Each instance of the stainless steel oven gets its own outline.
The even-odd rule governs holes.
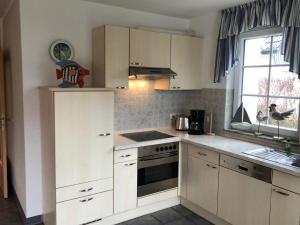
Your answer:
[[[174,188],[178,186],[178,162],[179,142],[164,144],[148,146],[139,148],[138,153],[138,197],[147,195]]]

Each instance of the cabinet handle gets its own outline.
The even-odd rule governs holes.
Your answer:
[[[127,158],[131,156],[131,154],[126,154],[128,155],[121,155],[122,158]]]
[[[101,219],[94,220],[86,223],[80,224],[81,225],[85,225],[94,224],[96,222],[102,221],[102,217]]]
[[[177,86],[173,86],[172,89],[180,89],[182,87]]]
[[[126,89],[128,87],[124,86],[117,86],[116,89]]]
[[[207,156],[207,154],[206,153],[198,152],[198,155],[203,156]]]
[[[136,164],[137,163],[128,163],[130,164],[125,164],[125,166],[132,166]]]
[[[84,199],[85,200],[80,200],[80,202],[85,203],[85,202],[89,202],[89,201],[93,200],[93,196],[92,198]]]
[[[218,167],[207,164],[208,167],[215,169]]]
[[[281,195],[286,196],[290,196],[290,194],[286,193],[285,192],[274,189],[273,190],[273,191]]]
[[[93,188],[89,188],[85,189],[79,190],[79,192],[84,192],[82,193],[88,192],[93,190]]]
[[[112,135],[109,133],[101,133],[103,134],[99,134],[99,136],[103,137]]]

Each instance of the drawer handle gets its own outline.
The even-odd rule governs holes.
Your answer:
[[[87,198],[89,199],[80,200],[80,202],[85,203],[86,202],[88,202],[94,199],[92,198]]]
[[[99,134],[99,136],[103,137],[112,135],[109,133],[101,133],[103,134]]]
[[[208,167],[215,169],[218,167],[207,164]]]
[[[124,86],[117,86],[116,89],[126,89],[128,87]]]
[[[206,153],[198,152],[198,155],[203,156],[207,156],[207,154]]]
[[[136,164],[137,163],[128,163],[130,164],[125,164],[125,166],[132,166]]]
[[[286,196],[291,196],[289,194],[275,189],[273,189],[273,191],[281,195]]]
[[[78,192],[84,192],[82,193],[87,192],[94,190],[93,189],[93,188],[86,188],[88,189],[83,189]]]
[[[98,220],[93,220],[93,221],[81,224],[79,225],[85,225],[92,224],[96,222],[102,221],[102,219],[96,219]]]
[[[127,158],[131,156],[131,154],[126,154],[128,155],[121,155],[122,158]]]

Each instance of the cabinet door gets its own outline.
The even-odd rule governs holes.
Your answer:
[[[171,78],[170,87],[172,89],[201,89],[202,59],[202,40],[199,38],[180,35],[172,35],[171,42],[171,69],[177,73],[175,79]]]
[[[197,158],[189,156],[188,165],[188,171],[187,194],[187,199],[190,201],[212,213],[215,214],[217,213],[217,204],[218,184],[218,180],[219,166],[213,164]]]
[[[130,29],[130,66],[156,67],[157,68],[170,68],[170,55],[171,35],[166,33],[162,33],[140,30],[134,29]]]
[[[269,184],[251,177],[246,176],[228,169],[220,167],[219,184],[218,207],[218,216],[233,225],[269,225],[270,206],[271,196],[271,184]]]
[[[113,103],[114,101],[112,92],[56,92],[54,97],[55,111],[55,148],[56,170],[56,186],[57,188],[112,177],[113,175]]]
[[[300,223],[300,195],[281,189],[282,188],[273,187],[271,204],[271,208],[270,225],[299,225]]]
[[[137,207],[137,162],[136,160],[134,161],[130,161],[122,163],[118,163],[114,165],[114,213],[120,213]]]
[[[105,87],[110,88],[128,88],[128,78],[129,56],[129,28],[120,27],[112,26],[105,26],[105,70],[106,74]]]

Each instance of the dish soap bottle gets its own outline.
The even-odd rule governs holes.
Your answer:
[[[288,139],[285,144],[285,149],[284,149],[287,155],[290,156],[292,155],[292,148],[290,143]]]

